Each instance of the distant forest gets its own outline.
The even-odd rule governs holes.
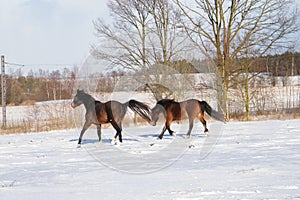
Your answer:
[[[296,76],[300,75],[300,52],[295,53],[288,52],[278,55],[270,55],[259,58],[249,58],[248,62],[252,64],[249,68],[249,73],[259,73],[266,72],[275,77],[278,76]],[[210,63],[212,63],[205,60],[203,61],[195,60],[188,62],[185,60],[174,61],[170,66],[174,68],[181,73],[210,73],[212,68],[213,68]],[[230,73],[236,73],[240,72],[241,65],[245,62],[245,58],[243,59],[238,59],[232,62],[231,71]]]
[[[73,71],[66,68],[62,71],[58,70],[54,70],[50,72],[48,70],[44,70],[40,69],[39,72],[35,73],[31,70],[26,76],[20,75],[7,75],[6,77],[7,91],[6,89],[7,97],[7,105],[25,105],[32,104],[37,101],[59,100],[72,98],[73,89],[75,84],[76,76],[75,70]]]
[[[56,70],[50,71],[41,69],[37,72],[30,71],[27,75],[6,75],[7,87],[7,104],[12,105],[25,105],[39,101],[59,100],[72,98],[72,96],[78,74],[77,73],[77,68],[71,69],[66,68],[62,70]],[[256,73],[266,72],[273,76],[300,76],[300,53],[293,53],[287,52],[283,54],[267,56],[260,58],[249,58],[252,63],[249,72]],[[206,61],[193,60],[189,62],[185,60],[179,60],[169,64],[169,67],[172,67],[180,73],[213,73],[210,62]],[[97,91],[100,92],[109,92],[113,90],[114,80],[117,80],[113,77],[121,76],[125,72],[113,71],[111,73],[101,74],[97,75],[99,80]],[[240,67],[241,59],[233,64],[231,71],[238,72]]]

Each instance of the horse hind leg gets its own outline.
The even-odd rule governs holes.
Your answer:
[[[101,124],[98,124],[97,127],[97,134],[99,139],[99,143],[103,142],[102,141],[101,136]]]
[[[118,126],[119,128],[119,135],[118,133],[119,136],[119,140],[121,144],[122,142],[122,126],[120,122]]]
[[[120,123],[119,124],[115,121],[113,121],[115,120],[111,121],[111,123],[115,130],[117,131],[115,137],[114,135],[114,140],[115,142],[117,138],[119,135],[119,140],[122,144],[122,136],[121,131],[122,133],[122,127]]]
[[[189,129],[186,135],[186,138],[190,138],[191,133],[193,126],[193,119],[189,119]]]
[[[204,133],[207,134],[208,132],[206,120],[204,118],[204,112],[200,113],[199,119],[202,124],[203,124],[204,128]]]
[[[120,130],[118,136],[119,134],[119,140],[121,144],[123,140],[122,139],[122,132],[121,134],[122,129]]]

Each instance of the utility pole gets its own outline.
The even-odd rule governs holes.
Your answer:
[[[295,56],[293,51],[292,53],[292,57],[291,70],[291,76],[294,76],[295,62]]]
[[[6,129],[6,85],[5,68],[5,60],[3,54],[1,57],[1,83],[2,91],[1,89],[2,93],[2,129]]]

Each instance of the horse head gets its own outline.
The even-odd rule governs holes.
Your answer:
[[[155,126],[159,118],[160,113],[163,113],[165,117],[165,110],[163,106],[159,104],[156,104],[155,107],[154,106],[151,110],[151,120],[150,124],[154,126]]]
[[[82,103],[83,105],[82,96],[85,94],[83,90],[81,90],[77,89],[77,92],[73,99],[73,101],[71,103],[71,107],[74,108],[75,108],[81,105]]]

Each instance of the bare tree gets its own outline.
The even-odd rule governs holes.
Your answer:
[[[138,72],[144,76],[142,80],[146,83],[152,83],[159,84],[163,78],[161,75],[167,74],[168,68],[165,69],[166,73],[148,75],[151,67],[159,65],[168,66],[172,60],[181,52],[186,49],[184,43],[188,38],[182,36],[183,32],[178,32],[179,15],[173,6],[173,2],[166,0],[110,0],[108,4],[113,20],[111,25],[105,24],[103,20],[99,19],[94,22],[97,35],[103,41],[99,47],[94,47],[93,52],[96,57],[111,62],[114,66],[118,66]],[[160,95],[155,95],[156,100],[163,97]],[[157,71],[160,71],[165,68],[160,67]],[[154,84],[148,84],[149,87]]]
[[[60,80],[61,74],[59,70],[55,70],[53,71],[49,74],[50,86],[50,90],[52,89],[53,100],[57,100],[60,99],[61,101],[61,82]],[[59,98],[58,96],[59,94]]]
[[[275,48],[281,48],[291,41],[287,40],[288,35],[297,31],[296,17],[296,13],[293,9],[293,0],[225,0],[196,0],[188,5],[179,0],[174,0],[186,17],[182,21],[183,26],[191,39],[201,52],[215,62],[216,70],[218,77],[218,92],[219,108],[224,110],[228,118],[229,112],[228,92],[230,79],[232,72],[232,63],[235,58],[244,56],[246,51],[250,49],[256,53],[255,57],[260,57]],[[250,67],[252,63],[248,63]]]
[[[180,31],[180,20],[181,12],[178,10],[176,10],[172,2],[168,0],[152,0],[152,3],[150,5],[149,11],[151,18],[149,25],[149,29],[151,32],[149,39],[155,63],[166,65],[170,65],[172,60],[175,57],[188,50],[186,34]]]
[[[110,26],[101,19],[97,19],[94,23],[97,36],[102,39],[102,43],[99,47],[94,47],[94,55],[98,58],[106,60],[110,62],[114,65],[123,67],[132,70],[136,70],[141,68],[145,70],[148,63],[146,47],[147,25],[149,18],[149,14],[147,4],[147,0],[142,1],[136,0],[109,0],[108,5],[113,21]]]

